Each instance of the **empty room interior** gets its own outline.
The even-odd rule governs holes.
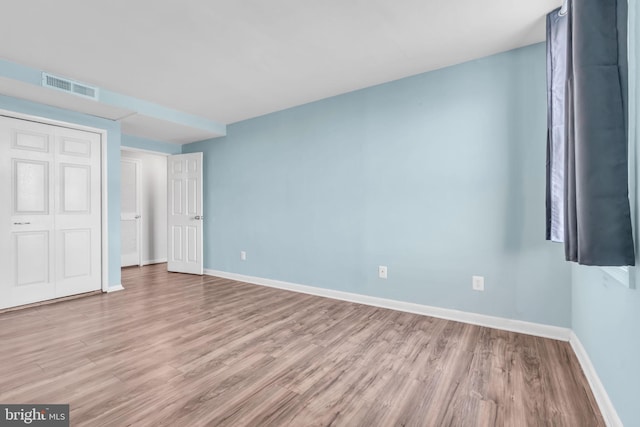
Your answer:
[[[0,20],[0,221],[8,228],[0,238],[0,425],[150,426],[640,426],[640,279],[637,274],[640,171],[640,7],[635,0],[442,1],[428,0],[123,1],[33,0],[5,3]]]

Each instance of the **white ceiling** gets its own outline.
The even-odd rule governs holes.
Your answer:
[[[227,124],[320,99],[542,41],[545,37],[544,15],[561,4],[560,0],[251,0],[120,0],[98,1],[76,0],[23,0],[5,2],[0,19],[0,57],[127,95]]]

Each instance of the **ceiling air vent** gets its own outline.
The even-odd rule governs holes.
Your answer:
[[[94,100],[98,100],[99,90],[97,87],[93,87],[64,78],[59,77],[43,72],[42,75],[42,83],[43,87],[51,88]]]

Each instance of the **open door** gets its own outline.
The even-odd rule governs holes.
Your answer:
[[[203,275],[203,186],[203,176],[202,165],[203,153],[192,153],[188,154],[168,156],[168,262],[167,267],[168,271]]]

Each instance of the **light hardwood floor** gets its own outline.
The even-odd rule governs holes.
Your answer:
[[[0,314],[0,403],[70,403],[72,426],[329,426],[600,426],[605,425],[573,351],[567,343],[242,283],[217,278],[165,273],[165,264],[122,270],[125,291],[100,295]]]

